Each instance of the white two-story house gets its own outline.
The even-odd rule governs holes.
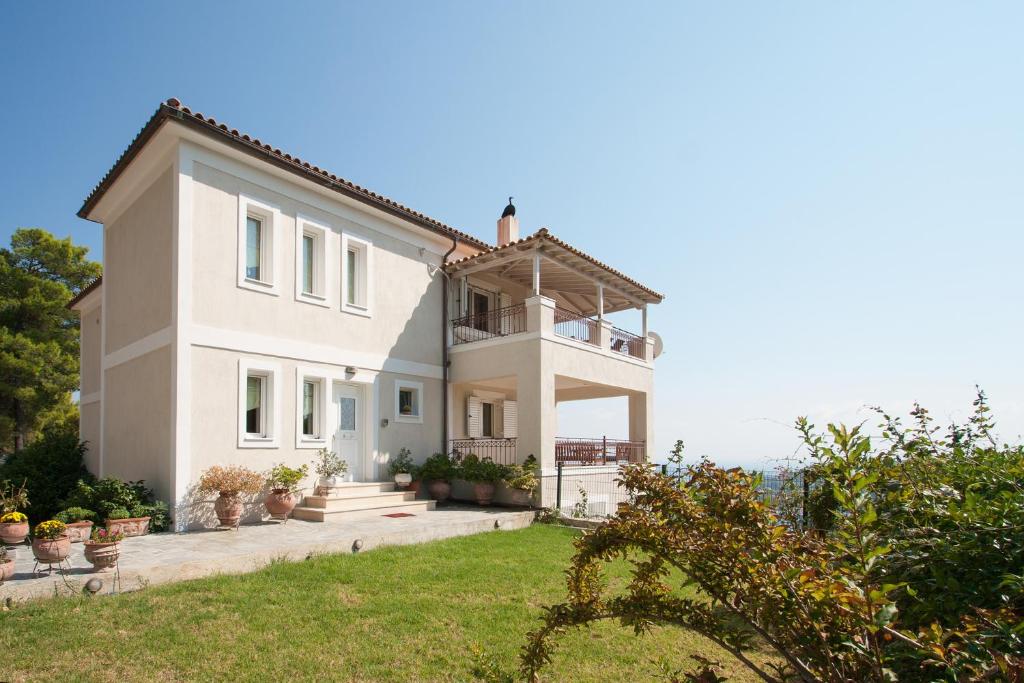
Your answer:
[[[545,229],[520,240],[513,208],[499,220],[496,246],[450,227],[170,100],[163,103],[85,202],[78,215],[103,225],[104,276],[70,303],[81,314],[81,438],[88,443],[87,466],[95,475],[144,480],[173,506],[179,529],[188,525],[195,509],[194,485],[202,472],[213,464],[241,464],[263,471],[280,462],[295,466],[310,462],[318,449],[329,447],[348,461],[352,482],[385,480],[388,460],[404,446],[420,461],[435,451],[473,452],[503,462],[520,462],[532,453],[550,471],[558,459],[582,465],[642,460],[652,439],[654,343],[646,331],[647,305],[662,301],[659,294],[553,237]],[[629,441],[574,439],[557,434],[557,402],[607,396],[629,396]],[[626,308],[641,308],[645,327],[635,335],[612,327],[605,316]]]

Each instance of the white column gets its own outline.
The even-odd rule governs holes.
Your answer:
[[[533,296],[540,296],[540,281],[541,257],[539,252],[535,252],[533,259]]]
[[[641,306],[642,320],[642,335],[643,339],[646,339],[648,335],[648,326],[647,307],[646,303]]]
[[[599,321],[604,319],[604,304],[603,285],[599,283],[597,285],[597,313]]]

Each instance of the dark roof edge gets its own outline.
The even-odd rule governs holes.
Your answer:
[[[66,308],[70,310],[76,306],[90,294],[101,286],[103,278],[100,276],[95,280],[83,289],[66,304]]]
[[[477,248],[490,249],[491,245],[469,234],[451,227],[392,200],[339,177],[250,137],[191,110],[172,98],[161,105],[86,199],[77,214],[81,218],[89,220],[88,215],[113,184],[166,120],[173,120],[212,137],[216,137],[249,154],[367,205],[446,237],[456,239]]]

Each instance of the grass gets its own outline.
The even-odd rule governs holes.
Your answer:
[[[324,556],[297,563],[278,562],[252,574],[211,578],[166,585],[116,597],[64,598],[29,603],[0,614],[0,681],[130,681],[231,680],[466,681],[474,679],[473,645],[481,647],[502,669],[513,670],[526,632],[536,627],[544,605],[565,599],[564,572],[572,552],[573,530],[536,524],[524,530],[456,538],[422,545],[379,549],[365,554]],[[641,638],[615,624],[604,623],[564,636],[544,680],[553,681],[658,680],[661,659],[676,667],[691,666],[691,653],[723,661],[731,682],[755,680],[706,639],[686,630],[667,626]],[[625,563],[610,567],[608,580],[621,583],[629,574]]]

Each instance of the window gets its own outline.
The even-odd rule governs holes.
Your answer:
[[[361,315],[369,316],[372,304],[372,243],[349,235],[344,235],[342,239],[342,310]]]
[[[276,208],[246,196],[239,195],[238,241],[238,287],[275,295],[279,294],[279,279],[276,275],[275,249],[275,236],[279,222],[278,218],[279,214]]]
[[[296,280],[295,284],[297,300],[324,306],[328,306],[326,286],[327,258],[328,254],[327,247],[328,236],[333,233],[326,226],[299,215],[296,219],[296,235],[295,258]]]
[[[298,368],[296,372],[296,448],[322,448],[326,443],[326,435],[328,422],[326,412],[327,402],[327,378],[319,374],[315,369]]]
[[[484,402],[482,405],[482,437],[494,437],[494,404],[490,402]]]
[[[275,448],[279,445],[276,407],[280,405],[278,381],[279,365],[254,359],[240,359],[239,364],[239,413],[238,448]]]
[[[401,422],[407,422],[422,423],[422,383],[403,380],[396,380],[396,407],[395,420]]]

